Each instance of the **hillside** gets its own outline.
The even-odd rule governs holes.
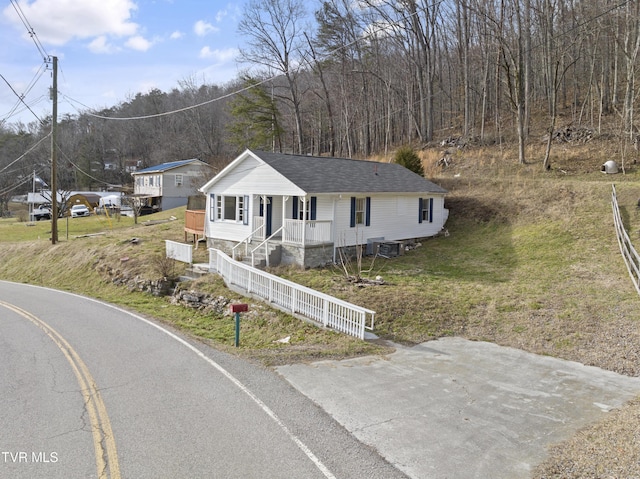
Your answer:
[[[445,205],[451,210],[446,234],[422,242],[422,246],[392,260],[378,258],[364,267],[369,277],[382,276],[386,283],[381,286],[364,286],[347,281],[340,267],[303,271],[278,267],[275,273],[377,311],[375,333],[385,340],[411,344],[449,335],[481,340],[575,361],[629,375],[640,375],[639,297],[630,280],[621,257],[612,224],[611,203],[612,182],[616,184],[620,204],[631,238],[637,238],[640,227],[638,168],[630,158],[624,174],[604,175],[599,168],[617,146],[607,140],[595,139],[588,143],[555,145],[551,171],[542,171],[541,146],[530,150],[531,163],[519,166],[513,149],[476,147],[450,148],[448,165],[438,164],[444,148],[434,146],[422,152],[428,176],[449,191]],[[48,241],[45,222],[29,227],[19,222],[0,221],[0,278],[69,289],[122,304],[206,338],[222,348],[231,349],[232,325],[225,315],[202,315],[170,304],[166,300],[132,292],[126,287],[114,285],[114,278],[147,277],[154,280],[175,266],[162,262],[163,239],[182,240],[181,210],[156,215],[155,220],[167,219],[172,215],[179,219],[148,226],[128,224],[108,225],[99,222],[71,234],[52,247]],[[602,477],[590,470],[605,471],[615,477],[640,476],[640,447],[633,439],[640,428],[640,403],[632,403],[557,450],[555,458],[541,468],[536,477]],[[385,352],[386,345],[367,344],[305,325],[283,314],[252,304],[257,313],[243,326],[244,345],[239,353],[271,364],[294,361]],[[190,286],[217,296],[233,295],[218,280],[211,277]],[[274,340],[290,335],[290,344],[274,344]],[[198,260],[207,261],[205,248],[198,248]],[[30,233],[26,241],[14,232],[21,229]],[[105,234],[85,236],[99,231]]]

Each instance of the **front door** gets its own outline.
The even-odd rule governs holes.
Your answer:
[[[267,197],[266,211],[266,215],[265,215],[264,201],[264,197],[260,197],[260,217],[265,217],[266,216],[265,221],[265,238],[271,237],[272,231],[272,225],[273,203],[273,197]]]

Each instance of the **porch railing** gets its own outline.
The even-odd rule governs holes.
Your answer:
[[[249,244],[255,236],[259,239],[264,238],[264,222],[257,227],[244,239],[232,247],[232,257],[236,260],[237,250],[241,245],[245,245],[245,251],[244,253],[247,257],[249,253]]]
[[[236,286],[246,291],[247,295],[256,296],[294,314],[299,314],[329,328],[363,339],[365,334],[365,329],[373,330],[375,312],[267,273],[236,261],[218,249],[209,249],[209,271],[220,274],[227,284]]]
[[[303,245],[318,244],[324,244],[332,242],[331,230],[332,226],[332,221],[306,221],[291,219],[285,219],[285,227],[283,235],[283,242]]]
[[[265,257],[265,262],[267,267],[270,266],[269,249],[269,241],[276,237],[278,233],[280,233],[283,228],[281,227],[268,238],[263,241],[251,251],[251,266],[255,266],[255,255],[260,252],[260,248],[263,248],[264,253]]]
[[[254,216],[253,219],[253,224],[255,231],[255,237],[262,240],[265,239],[266,232],[265,225],[265,218],[260,216]]]

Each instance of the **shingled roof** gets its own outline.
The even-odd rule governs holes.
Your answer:
[[[370,161],[341,158],[283,154],[252,150],[251,152],[308,194],[319,193],[436,193],[444,194],[448,192],[441,187],[400,165],[393,163],[383,163]]]

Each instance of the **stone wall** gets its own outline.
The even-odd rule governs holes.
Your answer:
[[[323,245],[308,246],[304,248],[296,245],[282,244],[282,259],[281,264],[286,265],[297,265],[306,268],[310,268],[321,267],[333,263],[333,244]]]

